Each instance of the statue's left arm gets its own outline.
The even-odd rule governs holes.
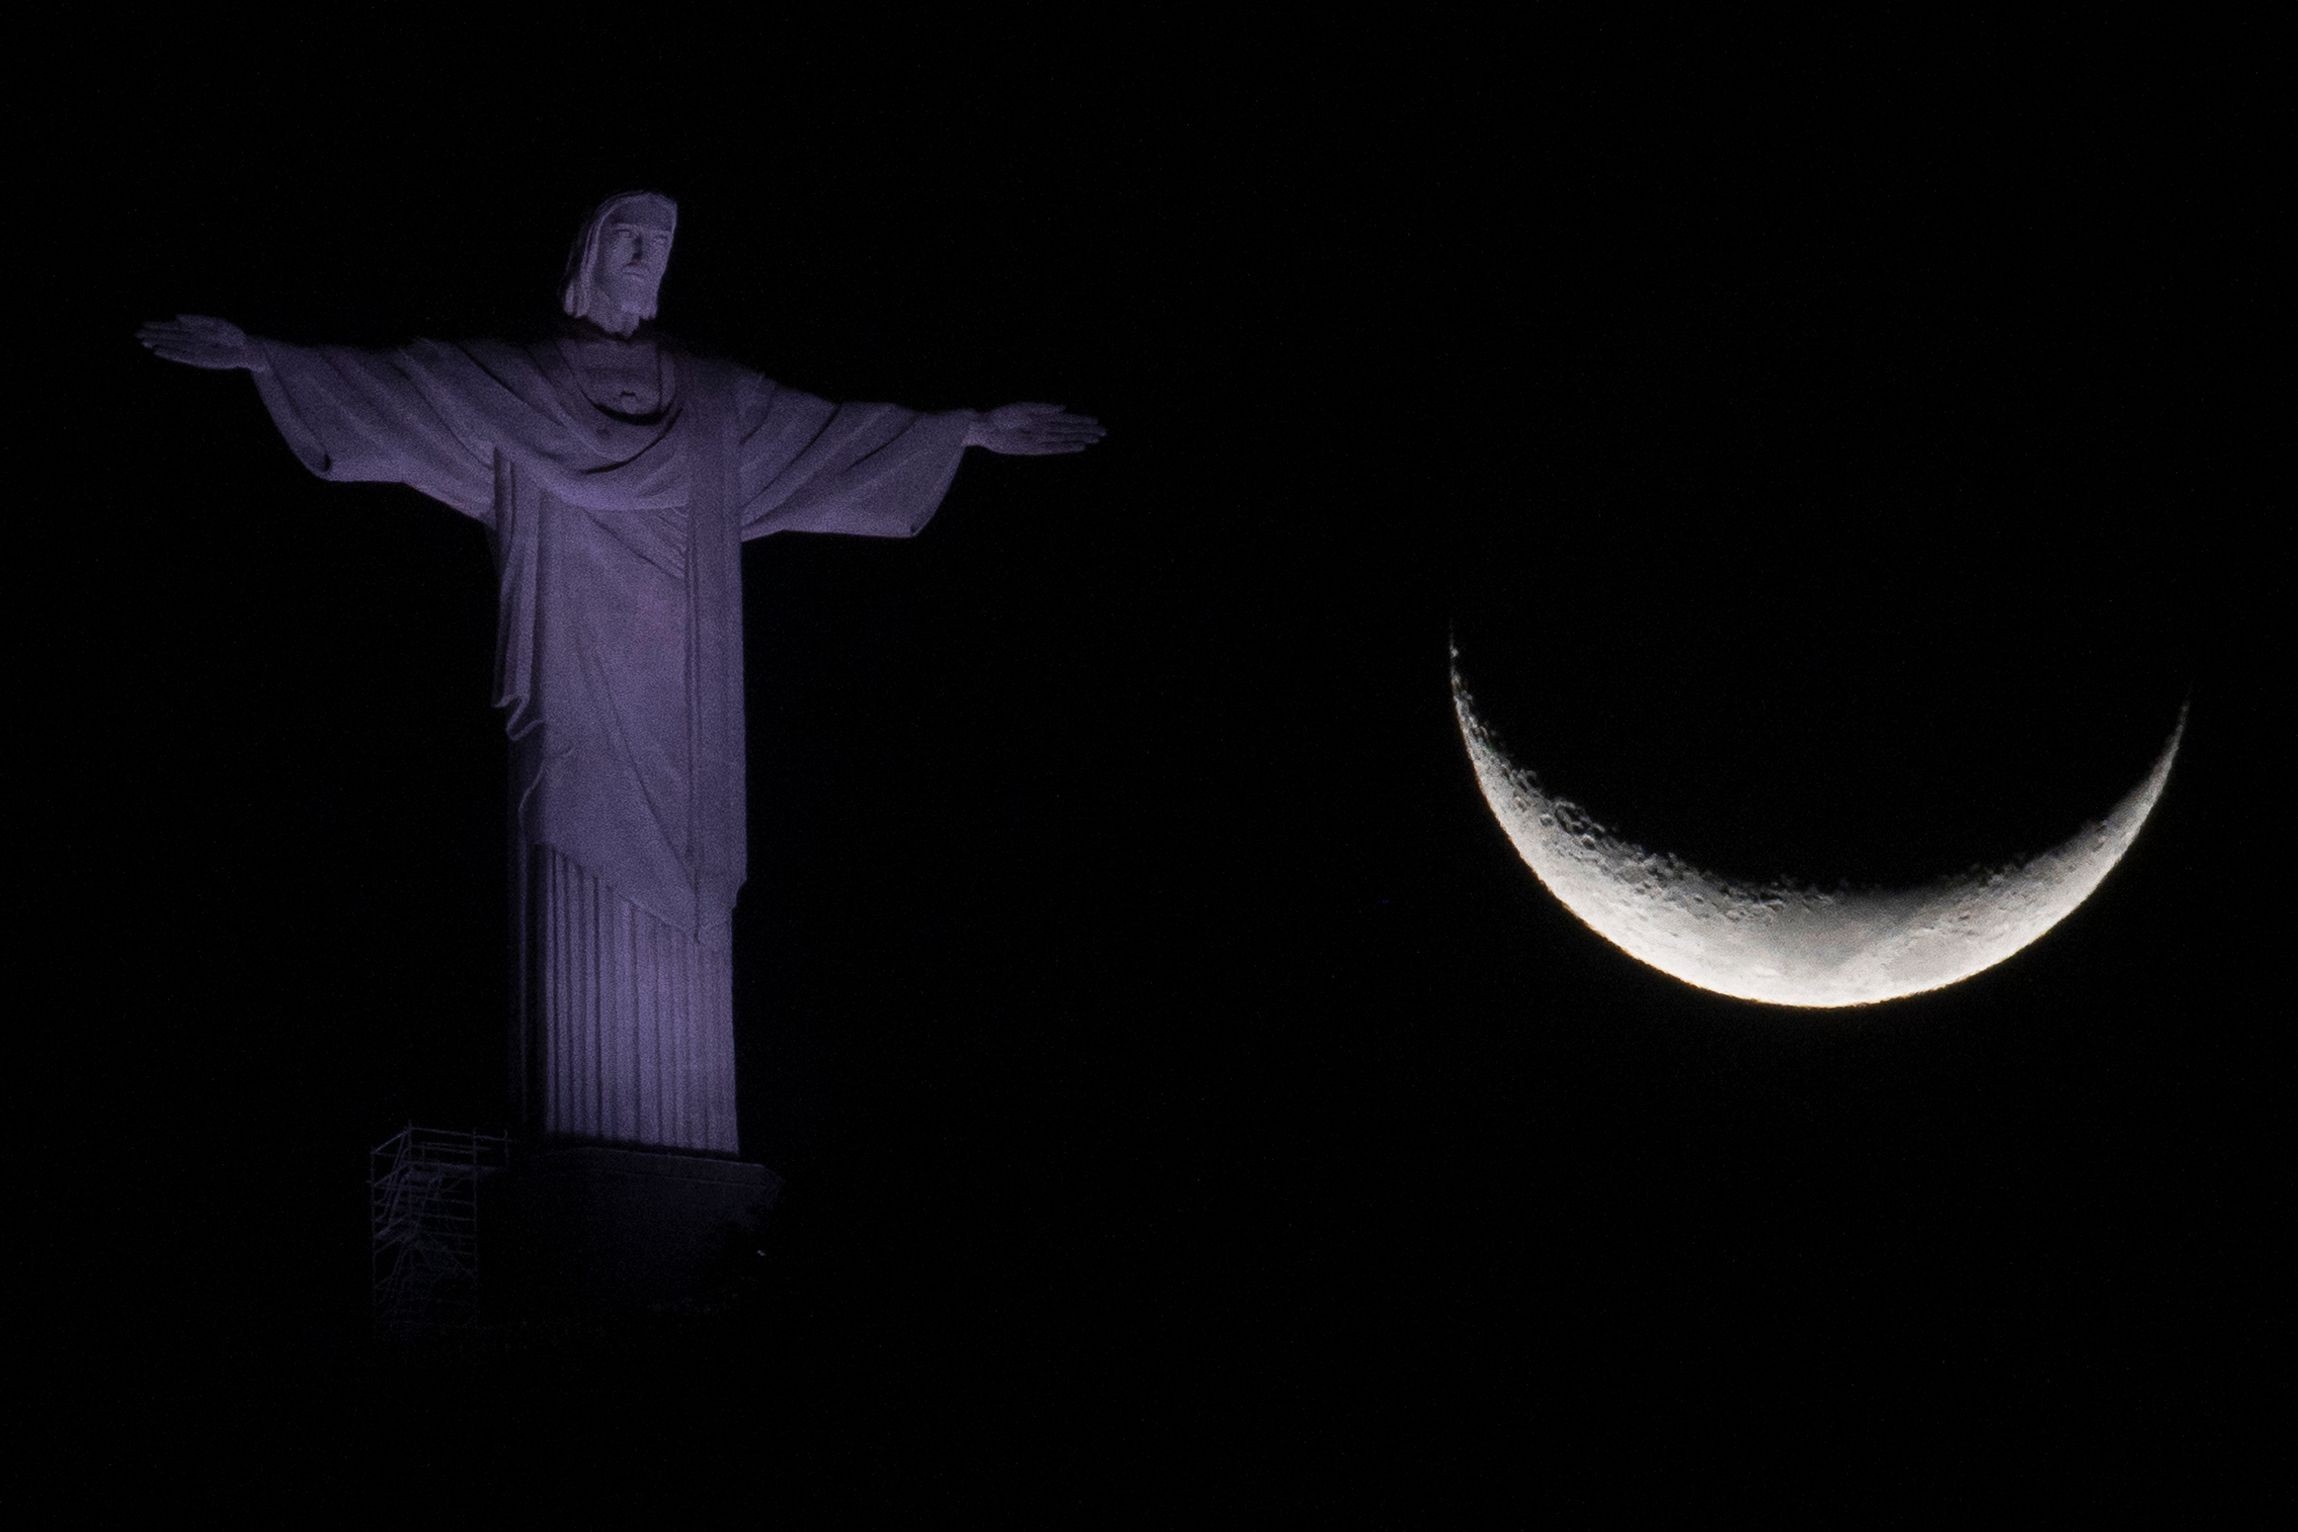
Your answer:
[[[1053,405],[1021,404],[990,411],[919,412],[888,404],[836,404],[753,377],[747,380],[738,413],[742,537],[749,539],[791,530],[902,538],[916,534],[935,515],[966,446],[980,446],[994,452],[1034,455],[1079,451],[1103,434],[1098,423]]]
[[[1059,455],[1080,452],[1107,434],[1096,418],[1068,411],[1060,404],[1023,402],[974,413],[974,423],[968,432],[967,443],[1004,455]]]

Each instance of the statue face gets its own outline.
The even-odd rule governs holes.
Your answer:
[[[647,202],[629,202],[615,209],[602,230],[591,278],[598,293],[612,305],[649,317],[656,311],[658,290],[667,264],[673,237],[671,226],[661,209]]]

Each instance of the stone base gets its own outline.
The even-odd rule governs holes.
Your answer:
[[[524,1152],[483,1186],[480,1212],[482,1304],[489,1322],[620,1311],[705,1298],[754,1261],[763,1221],[781,1189],[781,1179],[763,1165],[658,1150],[566,1145]]]

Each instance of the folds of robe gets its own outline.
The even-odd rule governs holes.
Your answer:
[[[730,947],[705,945],[630,903],[577,863],[550,848],[538,849],[529,879],[530,916],[538,939],[529,944],[530,992],[537,1001],[543,1073],[541,1130],[554,1137],[731,1154],[737,1151]]]
[[[724,977],[732,907],[747,870],[739,543],[785,530],[891,537],[913,536],[934,515],[962,453],[969,417],[874,404],[835,405],[641,331],[632,346],[659,346],[671,391],[659,413],[639,420],[599,409],[584,392],[574,350],[554,339],[532,344],[421,341],[382,350],[260,342],[268,367],[256,379],[263,402],[297,458],[322,479],[403,482],[490,527],[499,578],[496,698],[510,735],[523,992],[518,1086],[527,1125],[555,1136],[733,1150],[731,1016]],[[688,1006],[684,1021],[647,1006]]]

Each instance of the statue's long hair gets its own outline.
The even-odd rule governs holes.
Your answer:
[[[657,204],[666,212],[674,239],[679,208],[674,200],[661,193],[640,190],[616,193],[598,204],[577,233],[569,253],[561,295],[562,310],[570,317],[580,319],[588,317],[594,292],[592,272],[605,227],[614,211],[625,204],[643,201]],[[652,319],[655,313],[651,307],[641,318]]]

